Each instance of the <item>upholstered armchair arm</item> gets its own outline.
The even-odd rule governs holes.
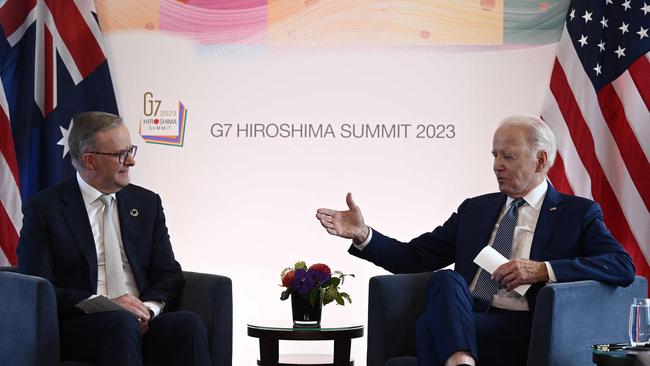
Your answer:
[[[585,365],[592,364],[591,345],[602,343],[628,342],[627,336],[629,309],[633,297],[647,297],[647,283],[645,278],[637,276],[633,284],[625,288],[606,285],[595,281],[581,281],[566,283],[549,284],[540,290],[537,300],[532,328],[528,359],[528,366],[573,365]]]
[[[417,318],[424,310],[427,284],[432,273],[426,273],[387,275],[371,277],[369,284],[368,335],[368,348],[367,362],[368,366],[383,366],[388,359],[415,355],[415,326]]]
[[[179,306],[180,310],[192,311],[199,315],[205,323],[208,331],[208,342],[210,346],[213,366],[230,366],[232,362],[232,329],[233,325],[232,288],[231,280],[227,277],[209,274],[190,272],[183,272],[185,283]]]
[[[11,268],[1,268],[0,276],[0,365],[58,365],[60,358],[56,297],[52,286],[49,281],[41,278],[11,272]]]

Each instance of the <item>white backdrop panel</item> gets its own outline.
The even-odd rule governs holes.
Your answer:
[[[549,79],[556,44],[539,47],[485,50],[476,49],[387,47],[360,49],[337,48],[261,50],[250,52],[244,49],[201,49],[182,39],[160,34],[111,33],[105,38],[120,111],[128,124],[134,143],[140,147],[135,168],[131,170],[133,182],[158,192],[162,198],[175,252],[184,269],[225,275],[233,280],[234,318],[233,365],[252,365],[258,355],[258,340],[246,336],[246,323],[258,319],[290,320],[290,302],[280,302],[279,272],[296,261],[322,262],[357,277],[344,284],[344,290],[350,293],[354,303],[344,306],[327,305],[323,310],[324,321],[367,323],[367,288],[369,277],[387,272],[345,253],[350,242],[328,235],[313,217],[318,207],[345,208],[345,193],[352,192],[368,223],[388,235],[405,241],[442,223],[466,197],[497,190],[491,169],[491,136],[499,120],[508,114],[523,113],[539,114]],[[146,144],[137,133],[143,111],[143,94],[149,90],[165,105],[174,107],[179,100],[189,109],[184,147]],[[216,138],[210,133],[213,123],[257,123],[332,124],[337,138],[234,138]],[[412,124],[407,139],[340,138],[339,128],[344,124]],[[454,139],[415,139],[416,124],[454,124]],[[296,343],[281,343],[280,353],[330,352],[332,345],[324,342]],[[360,366],[365,364],[366,338],[353,340],[352,355]]]

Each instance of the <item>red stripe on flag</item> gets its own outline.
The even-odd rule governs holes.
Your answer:
[[[640,56],[628,69],[628,70],[635,85],[648,110],[650,110],[650,62],[646,56]]]
[[[562,157],[558,153],[555,160],[554,164],[551,168],[548,173],[548,177],[552,183],[555,189],[563,193],[573,195],[574,193],[566,175]]]
[[[44,0],[49,8],[60,36],[66,45],[73,59],[83,78],[87,77],[91,73],[99,67],[104,61],[105,57],[96,39],[73,1],[64,1]]]
[[[13,266],[17,265],[17,260],[16,251],[18,240],[18,235],[13,224],[10,219],[3,205],[0,204],[0,249],[8,259],[9,263]]]
[[[8,117],[5,113],[4,109],[0,107],[0,153],[6,161],[17,184],[19,183],[19,173],[15,150],[10,123]]]
[[[624,162],[631,177],[646,207],[650,208],[650,179],[647,178],[650,171],[650,165],[637,139],[635,134],[632,130],[626,117],[624,107],[614,88],[611,84],[606,84],[597,94],[600,107],[603,115],[611,133],[615,140]]]
[[[593,138],[577,104],[563,69],[556,58],[551,78],[550,89],[557,102],[565,121],[568,121],[567,126],[573,142],[584,165],[592,180],[592,192],[594,199],[601,204],[605,221],[615,237],[620,241],[632,258],[635,264],[637,273],[650,279],[650,268],[628,223],[596,156]]]
[[[53,69],[54,68],[53,61],[54,51],[52,34],[46,26],[44,29],[44,96],[44,108],[43,115],[46,116],[54,109],[54,77],[55,77]]]
[[[0,25],[3,29],[6,37],[10,36],[23,24],[31,10],[36,6],[36,0],[8,0],[0,9]]]

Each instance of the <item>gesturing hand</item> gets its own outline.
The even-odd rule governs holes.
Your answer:
[[[543,282],[548,280],[548,274],[546,266],[543,262],[539,262],[526,259],[522,259],[514,259],[498,267],[492,274],[493,279],[499,283],[505,288],[510,291],[519,286],[525,284],[532,284],[538,282]]]
[[[352,194],[348,193],[346,197],[346,202],[349,209],[345,211],[339,211],[323,208],[317,209],[316,217],[328,233],[353,240],[358,243],[365,241],[369,233],[369,227],[365,224],[359,207],[354,202],[352,198]]]

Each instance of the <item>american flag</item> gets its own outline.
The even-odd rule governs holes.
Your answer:
[[[0,0],[0,265],[16,264],[16,247],[22,223],[21,203],[36,192],[72,176],[73,172],[67,148],[67,135],[73,115],[83,111],[96,110],[117,113],[117,107],[93,0]]]
[[[633,258],[638,273],[650,279],[650,162],[650,0],[613,0],[599,1],[573,0],[570,5],[553,68],[549,92],[543,107],[542,116],[557,136],[559,157],[548,175],[555,187],[562,191],[593,199],[601,204],[606,224],[613,234],[624,246]]]

